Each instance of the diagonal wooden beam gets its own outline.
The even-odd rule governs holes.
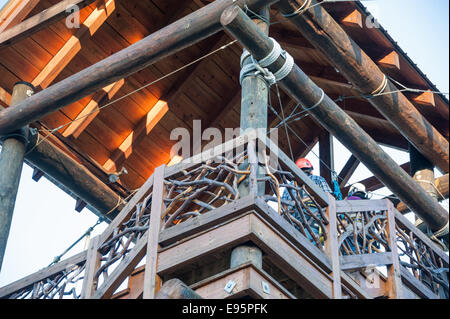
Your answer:
[[[358,182],[366,186],[367,191],[372,192],[373,192],[386,186],[381,182],[380,182],[378,178],[374,176],[368,178]],[[408,173],[410,172],[410,162],[403,164],[400,167]],[[350,188],[350,186],[348,186],[341,189],[344,196],[346,196],[347,195]]]
[[[139,123],[136,127],[127,137],[121,144],[118,149],[114,151],[110,158],[105,163],[103,166],[106,170],[110,172],[114,172],[118,170],[123,162],[132,154],[133,150],[133,146],[139,143],[144,137],[148,135],[157,124],[169,110],[169,106],[167,102],[163,100],[159,100],[155,105]]]
[[[105,4],[98,7],[90,14],[81,26],[79,30],[73,35],[71,37],[36,77],[32,82],[33,86],[43,89],[47,88],[60,73],[63,70],[82,48],[82,44],[85,40],[93,35],[114,11],[116,7],[116,0],[108,0]]]
[[[1,106],[5,108],[9,106],[11,102],[11,96],[6,90],[1,87],[0,88],[0,106]]]
[[[226,121],[227,116],[234,108],[237,104],[240,104],[241,100],[241,90],[239,89],[229,102],[223,107],[218,115],[210,122],[208,126],[214,128],[220,126],[225,129],[224,121]]]
[[[344,167],[339,174],[338,181],[339,179],[339,184],[340,188],[343,188],[347,183],[358,167],[360,163],[360,161],[353,155],[352,154]]]
[[[68,16],[73,13],[73,10],[67,10],[76,5],[80,10],[97,0],[63,0],[43,11],[14,26],[10,26],[8,30],[0,33],[0,48],[7,46],[30,36],[55,22],[60,20]]]
[[[39,0],[11,0],[0,13],[0,33],[2,33],[6,30],[16,25],[22,21],[34,8],[39,2]]]
[[[296,159],[301,158],[305,158],[313,149],[319,142],[319,136],[316,136],[308,146],[309,147],[307,147],[302,144],[302,151],[297,154]]]
[[[91,100],[86,106],[79,114],[76,118],[74,122],[72,122],[62,134],[65,137],[73,136],[74,138],[78,138],[81,134],[87,127],[95,118],[99,112],[99,108],[107,103],[112,100],[115,95],[125,83],[124,78],[104,88],[100,91],[95,94]]]

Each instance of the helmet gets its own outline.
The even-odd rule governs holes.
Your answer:
[[[304,158],[299,158],[296,163],[297,166],[301,169],[313,169],[313,167],[311,163],[308,159]]]
[[[353,195],[357,193],[361,193],[365,198],[367,195],[366,186],[361,183],[354,183],[350,188],[349,192],[349,196]]]

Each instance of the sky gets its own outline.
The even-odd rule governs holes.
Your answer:
[[[95,224],[98,218],[86,209],[79,213],[75,211],[75,200],[43,177],[38,183],[31,180],[32,170],[28,165],[24,166],[3,266],[0,275],[0,287],[29,275],[49,265],[55,256],[59,255],[86,231],[91,225]],[[445,0],[375,0],[363,2],[364,4],[391,36],[438,88],[443,92],[449,92],[449,2]],[[335,140],[335,169],[339,173],[351,154]],[[398,164],[410,161],[407,153],[385,148]],[[356,182],[373,175],[361,164],[349,183]],[[86,241],[82,241],[67,254],[66,258],[85,249]],[[320,165],[317,157],[312,153],[308,157],[316,168]],[[93,236],[101,233],[107,226],[103,223],[94,230]],[[383,189],[375,193],[385,196],[389,194],[389,190]],[[7,0],[0,0],[1,8]],[[319,154],[317,146],[312,152]]]

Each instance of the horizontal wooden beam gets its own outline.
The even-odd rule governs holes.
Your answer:
[[[80,10],[97,0],[63,0],[35,15],[3,32],[2,31],[2,26],[0,26],[0,48],[7,46],[26,38],[48,26],[55,22],[60,20],[72,14],[75,11],[69,9],[75,6]],[[37,3],[38,1],[33,1]]]
[[[106,219],[111,219],[119,212],[123,205],[121,197],[117,194],[83,165],[78,162],[73,155],[65,152],[55,145],[55,137],[51,136],[49,138],[39,133],[31,144],[39,142],[35,147],[26,154],[25,161],[33,167],[42,171],[62,186],[88,203],[95,213],[100,216],[104,216],[103,214],[109,213]],[[0,112],[4,108],[0,105]]]
[[[239,298],[251,297],[257,299],[295,299],[295,297],[263,270],[256,268],[253,264],[249,263],[232,269],[227,270],[212,277],[204,280],[191,286],[193,290],[205,299],[216,299]],[[229,292],[225,291],[224,288],[230,280],[236,283],[233,289]],[[262,286],[265,282],[266,289]]]
[[[383,253],[363,254],[357,255],[341,256],[340,259],[341,266],[341,270],[346,271],[351,271],[365,268],[370,267],[376,267],[380,266],[389,265],[393,263],[392,258],[392,252],[387,252]]]

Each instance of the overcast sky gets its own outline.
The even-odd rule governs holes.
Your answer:
[[[75,201],[44,178],[37,183],[31,179],[32,171],[29,167],[25,165],[23,172],[9,239],[3,266],[0,275],[0,287],[34,272],[50,264],[53,258],[61,253],[92,225],[97,221],[97,217],[86,209],[81,214],[74,211]],[[394,39],[430,79],[443,92],[449,92],[449,25],[448,8],[449,4],[447,0],[375,0],[363,2]],[[338,173],[350,155],[339,143],[335,143],[336,169]],[[389,150],[389,154],[400,164],[409,161],[408,155],[403,152]],[[360,167],[350,182],[355,182],[372,175],[367,169]],[[84,249],[83,241],[65,257],[75,254]],[[314,155],[309,154],[314,166],[318,166],[318,160]],[[99,234],[106,226],[102,224],[93,234]],[[387,190],[381,190],[377,193],[388,194]],[[0,7],[4,5],[5,0],[0,0]],[[314,152],[318,153],[317,147]]]

